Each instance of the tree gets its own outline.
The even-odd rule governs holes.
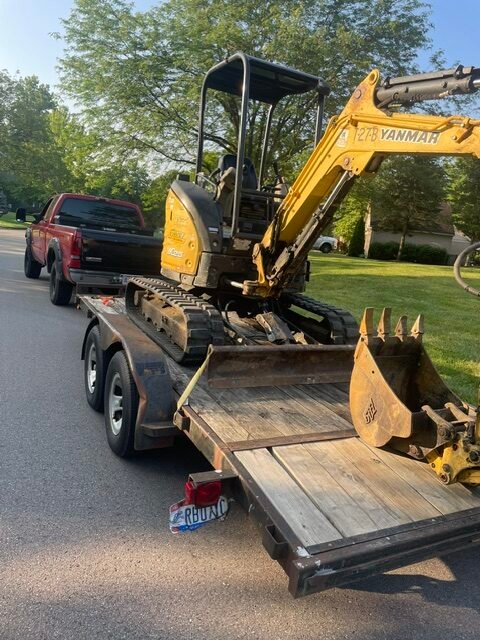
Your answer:
[[[397,259],[400,260],[405,244],[406,237],[409,230],[425,228],[437,217],[444,199],[445,170],[442,164],[436,159],[423,156],[397,156],[386,160],[377,177],[371,191],[371,201],[372,211],[376,219],[380,219],[382,228],[401,235]]]
[[[142,202],[145,219],[149,226],[155,228],[163,228],[165,219],[165,209],[167,194],[172,182],[176,177],[178,171],[172,170],[152,180],[149,186],[142,195]]]
[[[0,148],[1,152],[0,173],[0,187],[4,190],[13,206],[25,205],[32,206],[47,198],[57,183],[61,182],[67,172],[61,155],[56,148],[51,127],[51,117],[56,108],[56,102],[48,86],[40,83],[35,76],[23,78],[16,76],[12,77],[3,71],[0,75]]]
[[[335,215],[334,222],[334,232],[337,237],[341,238],[343,244],[347,244],[347,253],[350,255],[360,255],[364,250],[365,217],[371,205],[372,193],[372,178],[360,176],[356,181],[350,193],[340,206]],[[360,241],[360,235],[363,231],[363,236]]]
[[[456,226],[474,242],[480,240],[480,163],[478,159],[472,158],[459,158],[447,165],[447,199],[452,207],[453,220]]]
[[[328,102],[329,113],[333,114],[345,101],[350,92],[372,67],[379,66],[386,76],[414,70],[417,51],[428,46],[429,6],[421,0],[284,0],[244,0],[234,3],[223,0],[168,0],[142,13],[135,11],[127,0],[77,0],[64,26],[67,49],[61,63],[63,86],[82,108],[86,122],[98,132],[103,142],[115,153],[139,152],[146,156],[159,153],[165,165],[173,162],[176,166],[194,163],[198,100],[203,76],[209,67],[237,50],[325,76],[334,90]],[[269,162],[276,157],[284,159],[284,172],[293,176],[313,140],[314,114],[312,95],[285,99],[276,111]],[[221,153],[234,151],[238,124],[238,99],[217,94],[207,112],[207,148]],[[266,117],[265,105],[255,103],[250,110],[247,154],[258,166],[258,151]]]

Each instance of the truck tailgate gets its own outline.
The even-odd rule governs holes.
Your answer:
[[[85,270],[114,272],[128,274],[158,274],[160,270],[161,241],[151,236],[92,229],[81,229],[82,238],[81,259],[81,267]]]

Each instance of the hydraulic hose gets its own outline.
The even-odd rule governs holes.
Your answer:
[[[462,251],[457,257],[454,264],[454,272],[455,278],[458,284],[467,292],[477,297],[480,297],[480,290],[470,286],[463,279],[461,273],[461,267],[464,261],[469,255],[478,250],[480,250],[480,242],[476,242]]]

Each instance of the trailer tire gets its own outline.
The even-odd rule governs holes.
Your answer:
[[[331,244],[327,242],[324,242],[320,247],[320,251],[325,254],[328,253],[332,252],[333,248]]]
[[[130,457],[134,452],[134,445],[135,429],[139,400],[138,392],[130,370],[129,364],[123,351],[119,351],[112,358],[108,367],[106,378],[104,396],[104,413],[106,432],[108,443],[113,452],[120,457]]]
[[[27,246],[25,251],[24,262],[24,273],[27,278],[34,279],[38,279],[40,275],[42,269],[42,265],[35,260],[32,254],[31,247]]]
[[[64,306],[69,304],[72,295],[73,285],[69,282],[61,278],[61,276],[58,272],[57,262],[54,262],[51,269],[49,287],[50,299],[53,304],[57,306]]]
[[[104,364],[104,354],[101,346],[99,329],[96,324],[89,332],[85,340],[84,377],[85,392],[88,404],[97,412],[103,412],[104,408],[104,387],[105,383]]]

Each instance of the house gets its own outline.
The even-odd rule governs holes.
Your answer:
[[[445,203],[441,208],[436,219],[424,225],[417,225],[418,228],[409,230],[406,237],[406,244],[423,245],[428,245],[445,249],[449,257],[449,263],[453,264],[458,254],[470,244],[470,240],[454,226],[452,219],[452,213],[450,205]],[[367,257],[370,246],[374,243],[400,242],[401,233],[395,233],[385,227],[380,218],[376,218],[374,213],[370,209],[365,218],[365,237],[364,252]]]

